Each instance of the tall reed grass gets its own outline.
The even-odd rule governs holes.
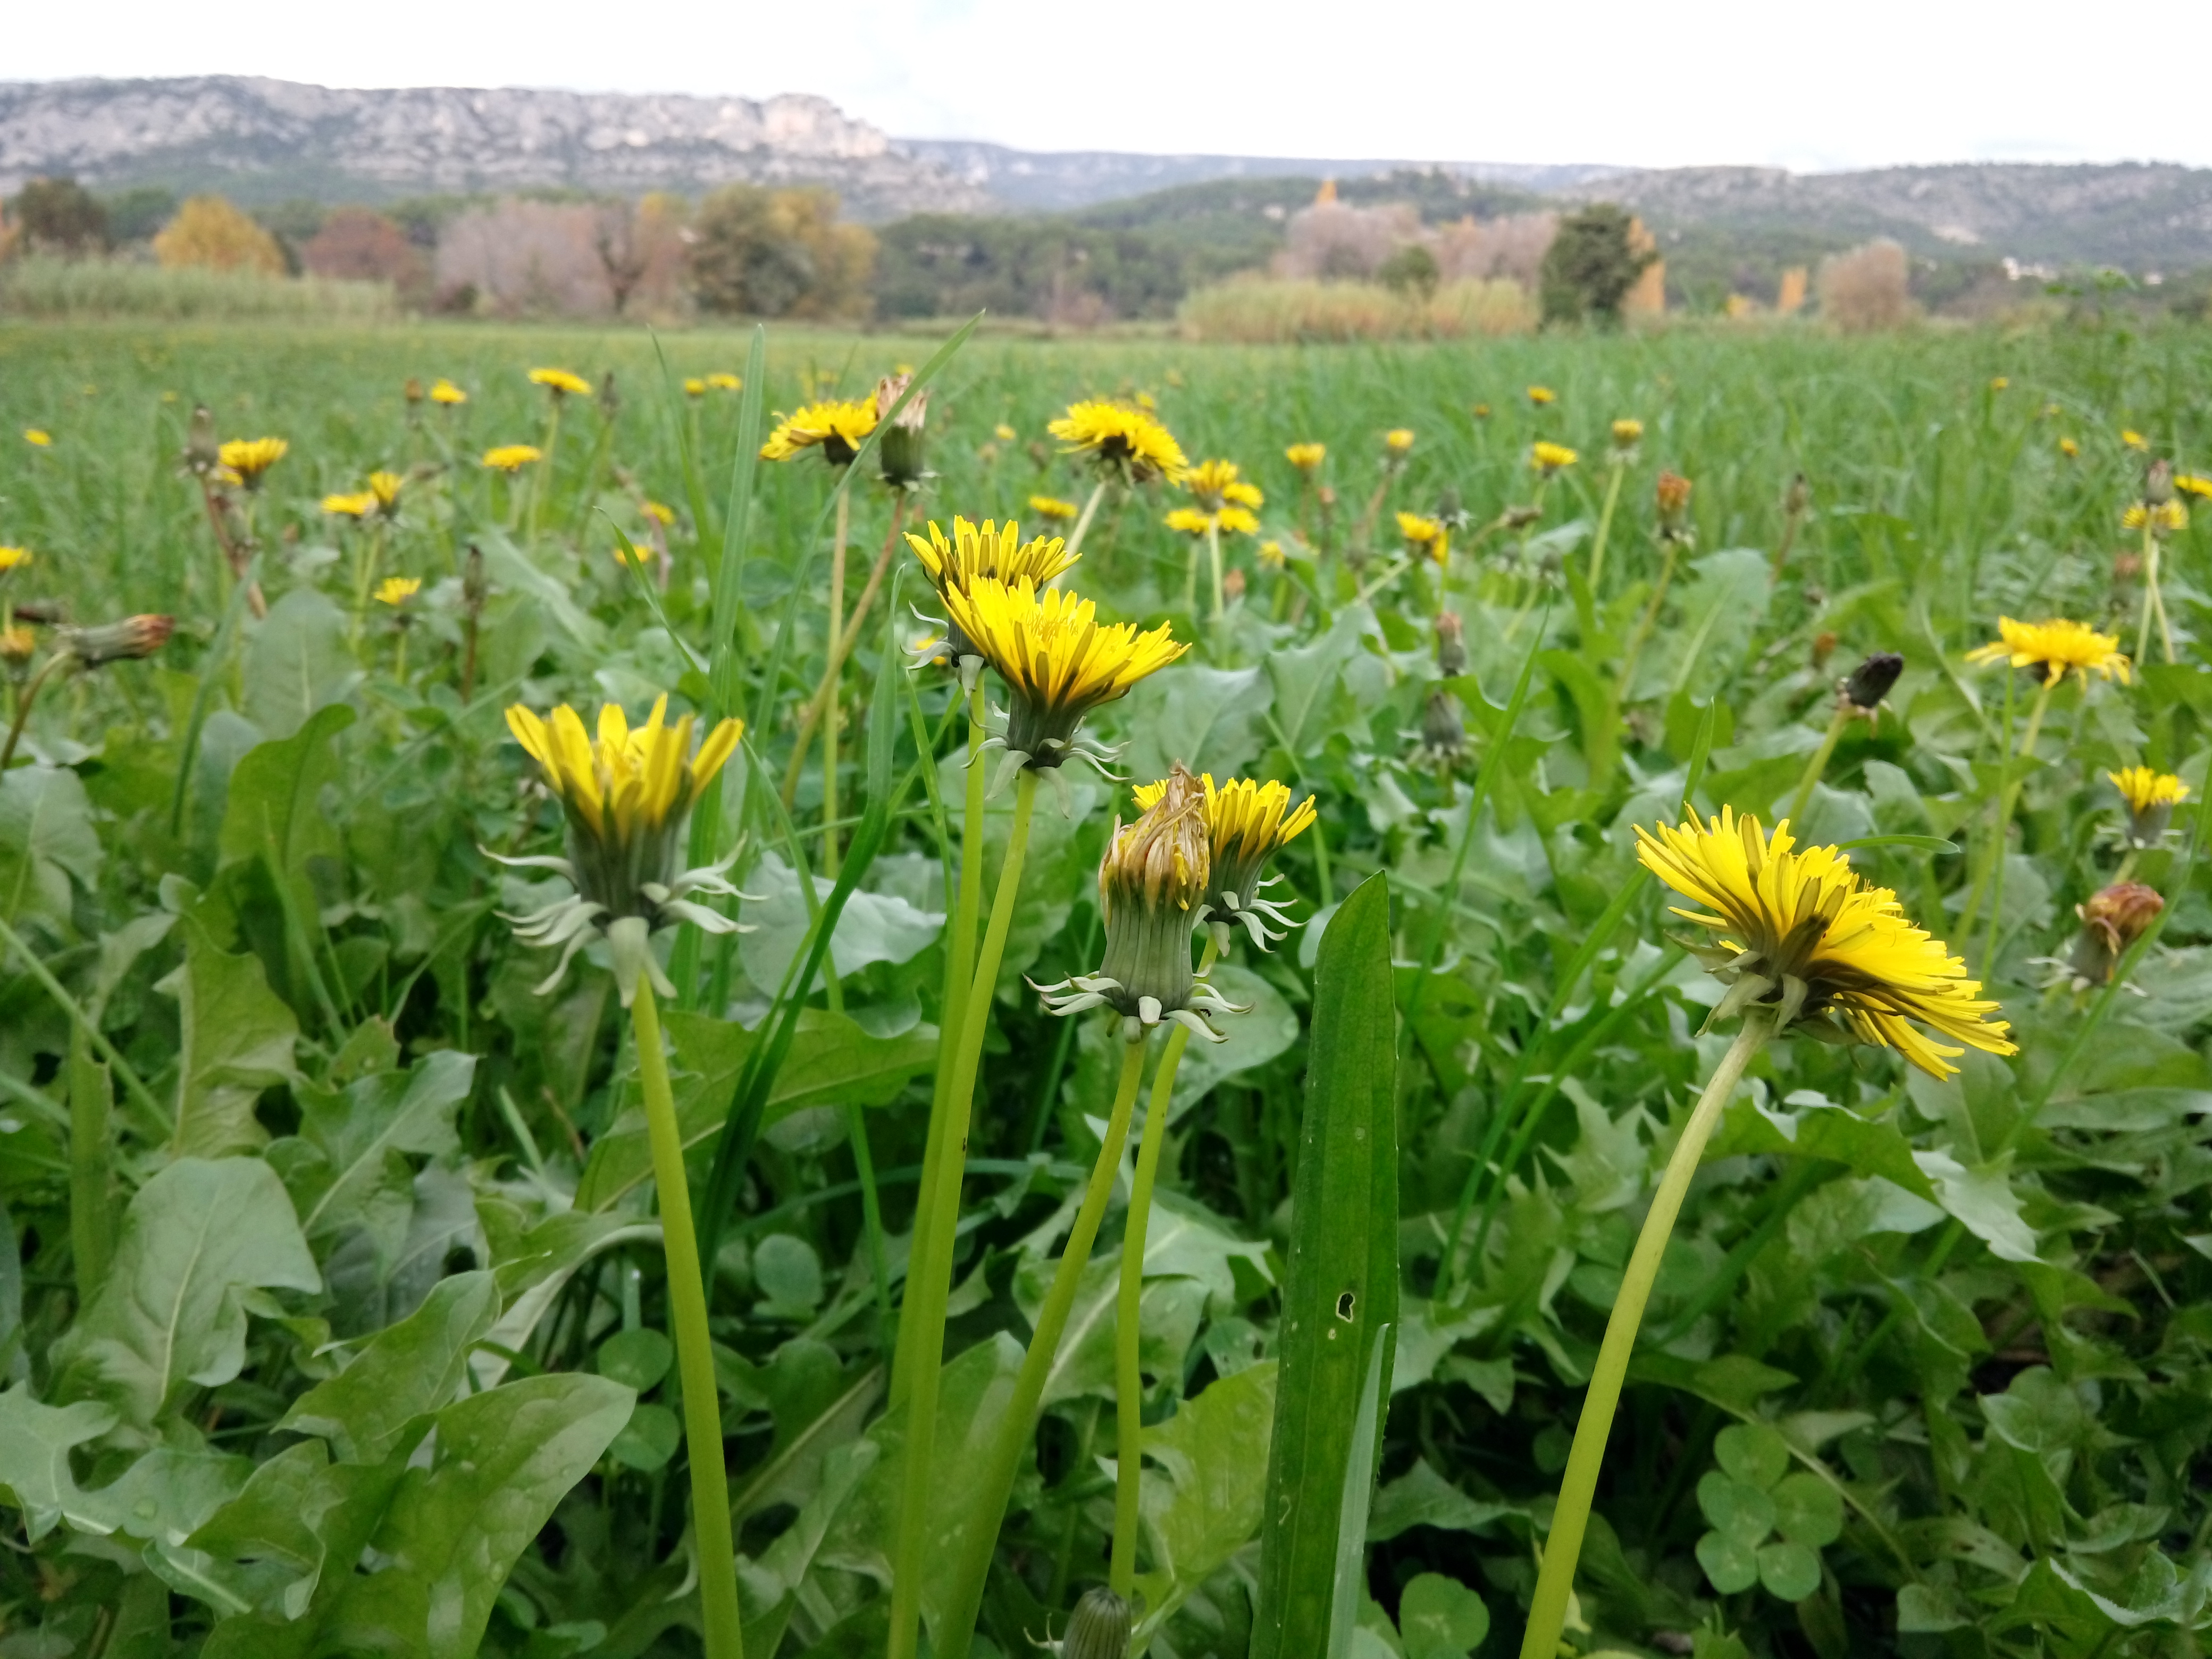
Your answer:
[[[161,321],[307,321],[361,324],[394,320],[401,313],[390,284],[193,268],[167,268],[122,262],[28,256],[0,266],[0,316],[62,322],[123,317]]]
[[[1182,332],[1193,340],[1248,344],[1492,337],[1533,332],[1539,319],[1535,305],[1523,287],[1508,279],[1445,282],[1426,298],[1364,282],[1242,279],[1197,290],[1186,298],[1178,312]]]

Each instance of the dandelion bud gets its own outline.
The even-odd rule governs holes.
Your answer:
[[[2122,836],[2126,845],[2139,851],[2158,847],[2167,830],[2174,806],[2187,798],[2191,789],[2178,775],[2158,773],[2149,767],[2134,766],[2106,775],[2120,793],[2130,814],[2130,823]]]
[[[1407,428],[1393,428],[1384,434],[1386,461],[1391,463],[1401,462],[1413,446],[1416,435],[1413,430]]]
[[[1092,1588],[1079,1601],[1060,1647],[1060,1659],[1125,1659],[1132,1632],[1132,1612],[1129,1604],[1109,1589]]]
[[[464,562],[462,591],[465,606],[472,614],[480,611],[489,598],[489,586],[481,550],[471,543]]]
[[[220,449],[211,410],[206,404],[197,404],[192,411],[188,426],[186,445],[179,458],[183,470],[203,478],[213,474],[221,464]]]
[[[1690,479],[1671,471],[1664,471],[1659,475],[1655,489],[1656,506],[1662,530],[1672,532],[1680,530],[1685,520],[1692,488]]]
[[[2154,890],[2141,883],[2125,882],[2106,887],[2076,908],[2083,925],[2067,964],[2078,988],[2110,984],[2120,959],[2162,912],[2164,902]]]
[[[1468,745],[1463,708],[1454,696],[1438,688],[1431,691],[1425,709],[1417,758],[1440,770],[1449,770],[1465,757]]]
[[[1243,599],[1246,590],[1246,579],[1242,569],[1231,568],[1224,576],[1223,586],[1225,601],[1232,603]]]
[[[923,433],[928,396],[927,390],[915,396],[894,422],[884,427],[892,408],[911,383],[910,373],[885,377],[878,383],[874,398],[878,427],[882,428],[877,453],[882,482],[894,489],[915,489],[927,476],[923,458]]]
[[[1894,685],[1904,668],[1904,658],[1897,653],[1877,653],[1868,656],[1843,683],[1842,695],[1854,710],[1871,714]]]
[[[1464,529],[1469,521],[1459,491],[1448,486],[1440,495],[1432,514],[1439,523],[1452,530]]]
[[[1613,447],[1625,455],[1634,452],[1644,434],[1644,424],[1639,419],[1622,418],[1612,422],[1610,431]]]
[[[1802,471],[1794,475],[1784,493],[1784,506],[1786,514],[1792,519],[1802,517],[1808,509],[1810,503],[1810,492],[1808,481]]]
[[[1337,495],[1333,486],[1325,483],[1319,486],[1316,495],[1317,500],[1325,511],[1334,507],[1337,502]]]
[[[174,631],[174,618],[166,615],[137,615],[111,623],[82,627],[65,627],[57,630],[59,647],[88,670],[117,660],[143,659],[151,656],[166,643]]]
[[[1541,517],[1541,509],[1528,505],[1516,505],[1507,508],[1501,517],[1504,527],[1510,531],[1517,531],[1538,521]]]
[[[2155,506],[2174,500],[2173,471],[2170,461],[2162,457],[2152,461],[2147,469],[2142,498],[2146,503]]]
[[[66,622],[68,607],[62,599],[21,599],[11,606],[15,620],[20,623],[50,626]],[[0,569],[5,569],[5,560],[0,558]]]
[[[419,378],[409,377],[404,384],[403,393],[405,402],[411,406],[419,404],[424,398],[424,388]]]
[[[1468,659],[1463,640],[1463,623],[1455,613],[1443,611],[1436,618],[1436,659],[1440,675],[1447,678],[1458,677],[1467,672]]]

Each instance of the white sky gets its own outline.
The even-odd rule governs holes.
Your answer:
[[[851,0],[841,3],[663,0],[635,8],[545,0],[528,7],[389,0],[374,9],[295,3],[258,7],[237,27],[177,0],[94,0],[76,6],[14,5],[0,53],[0,80],[246,72],[342,86],[446,84],[736,94],[816,92],[896,136],[981,138],[1031,149],[1099,149],[1321,157],[1670,165],[1741,162],[1815,169],[1966,160],[2167,160],[2212,165],[2212,128],[2188,64],[2202,39],[2203,0],[2141,0],[2110,10],[2062,0],[1834,0],[1785,8],[1709,0],[1578,0],[1571,5],[1473,0],[1275,0],[1050,4],[1038,0]]]

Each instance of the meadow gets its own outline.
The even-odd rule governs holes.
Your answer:
[[[0,326],[0,660],[15,736],[0,774],[0,1656],[1018,1656],[1064,1637],[1068,1659],[1629,1655],[2184,1656],[2202,1650],[2209,1592],[2212,876],[2207,870],[2212,332],[2089,316],[2024,331],[1698,326],[1365,348],[843,333],[97,323]],[[906,544],[960,516],[1081,541],[1057,587],[1188,649],[1102,635],[1082,661]],[[1730,812],[1727,834],[1680,842],[1720,870],[1745,816],[1798,844],[1893,954],[1853,957],[1774,887],[1716,927],[1644,832]],[[1145,479],[1046,429],[1090,398],[1242,474]],[[869,410],[787,458],[756,459],[784,412],[849,398]],[[1097,767],[1060,748],[1042,672],[1062,673]],[[917,443],[878,377],[917,371],[928,400]],[[1945,949],[1885,932],[1875,887]]]

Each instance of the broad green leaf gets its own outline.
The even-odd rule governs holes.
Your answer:
[[[81,1508],[82,1497],[69,1461],[71,1448],[98,1438],[114,1427],[117,1414],[109,1407],[89,1401],[55,1408],[33,1399],[26,1384],[0,1392],[0,1494],[21,1512],[27,1539],[35,1543],[61,1520]]]
[[[1399,1627],[1407,1659],[1463,1659],[1484,1641],[1490,1629],[1490,1613],[1480,1596],[1455,1579],[1436,1573],[1422,1573],[1407,1582],[1401,1594]]]
[[[1834,1542],[1841,1534],[1844,1519],[1841,1497],[1833,1486],[1810,1472],[1800,1471],[1784,1479],[1773,1490],[1777,1530],[1788,1540],[1816,1550]]]
[[[1844,1164],[1856,1176],[1882,1178],[1925,1200],[1935,1201],[1936,1193],[1914,1157],[1911,1146],[1894,1121],[1867,1118],[1840,1106],[1821,1103],[1805,1104],[1791,1111],[1759,1104],[1745,1095],[1730,1104],[1707,1156],[1715,1159],[1748,1154],[1822,1159]]]
[[[37,764],[14,769],[0,777],[0,916],[14,919],[35,911],[67,927],[73,915],[72,884],[88,891],[97,884],[104,857],[84,786],[74,770]]]
[[[489,1333],[500,1313],[500,1298],[491,1272],[473,1272],[441,1280],[416,1312],[380,1334],[344,1370],[311,1389],[295,1402],[278,1426],[329,1439],[340,1462],[380,1462],[415,1418],[440,1410],[459,1390],[472,1348]]]
[[[1115,1259],[1093,1261],[1085,1270],[1041,1399],[1045,1405],[1088,1394],[1111,1396],[1115,1391],[1119,1262]],[[1195,1340],[1208,1299],[1206,1286],[1193,1278],[1149,1278],[1142,1288],[1139,1323],[1139,1370],[1155,1377],[1182,1375],[1190,1345]],[[1039,1313],[1056,1263],[1032,1256],[1018,1269],[1013,1288],[1018,1304],[1032,1324]]]
[[[474,1659],[495,1598],[521,1551],[537,1536],[561,1499],[603,1455],[630,1416],[635,1395],[618,1383],[586,1374],[566,1373],[520,1380],[448,1406],[437,1415],[434,1449],[428,1468],[409,1470],[372,1541],[387,1565],[350,1581],[337,1614],[337,1637],[345,1645],[422,1659]]]
[[[1936,1199],[1954,1218],[1987,1245],[1991,1254],[2006,1261],[2022,1262],[2038,1261],[2035,1233],[2021,1216],[2021,1200],[2008,1182],[2009,1158],[1971,1169],[1943,1151],[1925,1151],[1915,1153],[1915,1160],[1934,1188]]]
[[[1726,1355],[1705,1362],[1687,1361],[1673,1355],[1646,1349],[1634,1355],[1628,1372],[1631,1382],[1656,1382],[1696,1395],[1734,1413],[1747,1413],[1759,1398],[1798,1380],[1793,1376],[1743,1355]]]
[[[1165,776],[1172,763],[1180,762],[1194,773],[1212,773],[1221,781],[1243,772],[1259,753],[1261,738],[1260,722],[1273,700],[1273,687],[1258,666],[1223,670],[1191,662],[1176,673],[1154,675],[1138,684],[1125,705],[1127,728],[1135,734],[1124,770],[1135,779],[1148,780]]]
[[[244,1367],[247,1320],[242,1296],[251,1287],[316,1291],[323,1286],[289,1200],[274,1171],[259,1159],[180,1159],[155,1175],[132,1199],[110,1273],[98,1297],[54,1348],[56,1395],[67,1399],[100,1399],[116,1407],[125,1426],[143,1437],[196,1386],[213,1387],[233,1380]]]
[[[1755,1550],[1735,1539],[1717,1531],[1705,1533],[1698,1539],[1694,1553],[1715,1589],[1725,1594],[1736,1594],[1751,1588],[1759,1580],[1759,1562]]]
[[[1756,1551],[1759,1580],[1769,1593],[1780,1600],[1795,1603],[1817,1592],[1822,1581],[1818,1553],[1796,1542],[1785,1540],[1767,1544]]]
[[[356,722],[353,708],[338,702],[319,708],[290,736],[258,744],[239,762],[232,775],[228,801],[216,842],[222,866],[268,856],[280,878],[295,876],[311,855],[339,856],[343,846],[319,800],[323,787],[337,780],[342,764],[334,747],[335,738]]]
[[[1182,1403],[1174,1417],[1146,1431],[1143,1454],[1150,1464],[1140,1483],[1140,1509],[1153,1570],[1139,1578],[1146,1612],[1139,1637],[1161,1626],[1181,1605],[1260,1530],[1276,1396],[1277,1366],[1267,1361],[1214,1382],[1201,1394]]]
[[[890,1039],[873,1036],[845,1015],[810,1008],[801,1015],[789,1055],[776,1077],[763,1120],[764,1126],[811,1107],[850,1102],[881,1106],[896,1098],[911,1079],[936,1063],[937,1029],[925,1024]],[[665,1017],[680,1070],[675,1082],[679,1129],[687,1150],[712,1141],[723,1127],[738,1075],[759,1035],[733,1023],[672,1011]],[[576,1197],[580,1210],[605,1210],[652,1176],[651,1156],[641,1109],[632,1109],[595,1143]]]
[[[105,1488],[83,1493],[82,1505],[69,1518],[82,1529],[121,1534],[137,1540],[178,1545],[238,1493],[255,1468],[247,1457],[208,1450],[161,1446],[147,1451]]]
[[[300,1133],[270,1146],[267,1158],[283,1174],[310,1240],[331,1240],[358,1226],[368,1231],[380,1265],[386,1273],[404,1245],[415,1208],[412,1157],[434,1157],[459,1149],[453,1116],[472,1087],[475,1058],[454,1050],[437,1050],[405,1072],[380,1072],[356,1080],[341,1092],[301,1085],[294,1091],[301,1109]]]
[[[1193,1045],[1186,1053],[1176,1073],[1170,1114],[1176,1120],[1224,1080],[1264,1065],[1289,1050],[1299,1040],[1299,1018],[1275,985],[1237,963],[1222,962],[1211,969],[1209,981],[1227,1000],[1249,1010],[1222,1023],[1225,1041]]]
[[[599,1372],[641,1394],[655,1387],[667,1373],[673,1360],[673,1345],[664,1334],[649,1327],[622,1331],[599,1345],[595,1362]]]
[[[1777,1512],[1772,1499],[1762,1487],[1716,1470],[1701,1476],[1695,1492],[1699,1508],[1713,1528],[1747,1548],[1754,1547],[1772,1533]]]
[[[664,1405],[641,1401],[635,1405],[629,1419],[610,1446],[609,1455],[625,1467],[649,1474],[667,1465],[682,1437],[682,1428],[675,1413]]]
[[[242,678],[246,694],[242,713],[266,736],[290,737],[318,711],[349,696],[362,677],[349,647],[347,619],[330,599],[313,586],[300,586],[279,598],[253,631],[245,648]]]
[[[1762,1490],[1771,1489],[1789,1468],[1790,1459],[1789,1444],[1778,1431],[1765,1424],[1735,1424],[1722,1430],[1715,1438],[1714,1450],[1717,1462],[1729,1476]]]
[[[793,1522],[756,1560],[742,1563],[738,1568],[740,1596],[745,1615],[744,1639],[747,1654],[775,1654],[801,1590],[836,1522],[881,1454],[874,1443],[861,1440],[834,1449],[823,1462],[819,1479],[811,1486]]]
[[[1346,669],[1364,652],[1366,630],[1372,625],[1371,615],[1358,605],[1347,605],[1337,612],[1328,631],[1308,645],[1270,653],[1264,664],[1273,690],[1274,727],[1279,741],[1295,758],[1313,751],[1328,735],[1357,720],[1358,704],[1342,685]]]
[[[759,902],[749,904],[744,913],[750,931],[742,936],[738,951],[747,976],[757,986],[775,989],[808,942],[813,915],[800,890],[798,873],[775,854],[765,854],[748,878],[748,892],[757,892]],[[849,976],[876,963],[903,963],[934,943],[945,927],[945,915],[921,909],[899,896],[861,890],[850,894],[832,936],[830,956],[840,976]],[[817,906],[832,892],[836,883],[817,876]]]
[[[1370,1512],[1368,1532],[1370,1542],[1387,1541],[1415,1526],[1474,1532],[1503,1516],[1522,1513],[1522,1505],[1473,1499],[1437,1474],[1425,1458],[1419,1458],[1408,1473],[1379,1487]]]
[[[270,988],[261,961],[250,953],[234,955],[220,950],[203,927],[187,915],[185,925],[185,962],[155,987],[178,999],[180,1031],[178,1091],[170,1151],[184,1157],[215,1158],[259,1146],[268,1137],[252,1111],[260,1091],[292,1079],[298,1024],[291,1009]]]
[[[1317,960],[1308,1087],[1301,1131],[1279,1352],[1281,1368],[1271,1443],[1261,1581],[1255,1607],[1252,1659],[1304,1659],[1325,1650],[1332,1626],[1342,1504],[1348,1480],[1371,1481],[1374,1470],[1350,1468],[1364,1392],[1379,1360],[1380,1387],[1387,1392],[1391,1335],[1398,1316],[1395,1058],[1396,1039],[1387,882],[1378,875],[1362,884],[1332,918]]]

